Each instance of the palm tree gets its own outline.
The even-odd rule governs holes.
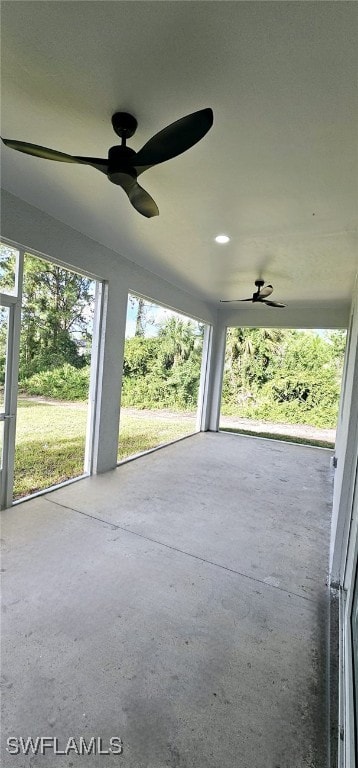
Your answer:
[[[194,348],[196,336],[194,326],[190,321],[186,322],[176,317],[171,317],[162,326],[159,331],[158,337],[164,342],[165,352],[172,362],[173,367],[187,360]]]
[[[228,372],[231,386],[235,389],[240,389],[247,393],[255,379],[262,384],[266,377],[265,373],[268,366],[276,356],[281,354],[282,348],[283,334],[280,329],[262,328],[229,328],[227,334],[226,359],[226,368]]]

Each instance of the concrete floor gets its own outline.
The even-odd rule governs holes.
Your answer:
[[[3,640],[2,655],[4,768],[70,767],[177,768],[326,768],[327,729],[326,674],[327,571],[331,499],[330,451],[234,435],[209,433],[197,435],[126,464],[105,475],[83,480],[3,512]],[[5,751],[7,736],[57,736],[59,750],[64,750],[70,737],[102,737],[102,749],[108,749],[110,736],[123,739],[123,755],[55,756],[49,749],[44,756],[13,756]]]

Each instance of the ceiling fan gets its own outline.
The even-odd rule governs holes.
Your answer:
[[[278,307],[282,308],[286,306],[282,303],[274,301],[268,300],[267,297],[271,295],[273,291],[273,286],[270,284],[265,285],[265,281],[261,279],[255,280],[255,285],[257,289],[253,294],[251,298],[232,300],[219,300],[223,303],[229,303],[237,301],[250,301],[253,303],[263,303],[269,306]]]
[[[4,144],[15,150],[42,158],[56,161],[89,165],[106,174],[109,180],[124,190],[134,208],[145,217],[152,217],[160,214],[154,199],[137,183],[137,176],[152,167],[177,156],[189,149],[201,139],[209,130],[213,123],[213,112],[209,107],[185,116],[166,127],[155,135],[137,152],[126,146],[127,139],[134,135],[137,127],[137,119],[127,112],[116,112],[112,117],[112,125],[115,132],[121,139],[121,145],[113,146],[109,150],[107,159],[76,156],[70,155],[37,145],[10,139],[1,138]]]

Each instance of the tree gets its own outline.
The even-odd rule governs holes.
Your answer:
[[[35,372],[59,366],[67,362],[79,368],[86,363],[86,357],[79,353],[81,346],[88,344],[91,338],[90,328],[94,307],[93,281],[56,265],[26,254],[24,264],[22,323],[20,354],[20,377],[28,376]]]
[[[129,301],[131,306],[136,309],[135,334],[134,332],[135,337],[144,337],[147,324],[148,325],[153,325],[154,321],[150,314],[153,307],[153,305],[145,300],[144,298],[131,295],[129,295]]]
[[[168,359],[169,367],[178,365],[188,359],[195,346],[195,341],[196,337],[194,324],[189,321],[185,321],[175,317],[171,317],[159,328],[158,338],[162,341],[164,349]]]
[[[136,379],[140,377],[144,377],[153,371],[158,359],[160,351],[160,345],[157,338],[146,338],[136,336],[126,339],[125,344],[123,371],[125,377]]]
[[[185,321],[172,316],[160,325],[158,334],[156,338],[136,337],[126,339],[124,362],[124,379],[122,395],[122,404],[153,408],[163,407],[184,408],[193,408],[196,404],[200,375],[203,328],[195,323]]]
[[[229,328],[227,334],[224,389],[227,395],[235,397],[239,400],[244,400],[252,396],[252,390],[264,384],[271,376],[275,366],[279,365],[279,361],[282,355],[283,347],[283,333],[281,329],[249,328]]]
[[[347,335],[346,330],[338,329],[334,329],[336,330],[326,331],[325,337],[332,346],[333,353],[335,356],[339,364],[340,364],[344,356],[345,352]]]
[[[8,292],[12,293],[15,283],[16,262],[18,251],[14,248],[3,243],[0,243],[0,290],[3,292]]]
[[[271,421],[284,421],[294,423],[308,423],[320,426],[334,426],[337,414],[346,332],[336,331],[327,334],[305,331],[270,329],[249,329],[235,328],[228,331],[223,392],[223,406],[225,412],[238,412],[243,416]]]

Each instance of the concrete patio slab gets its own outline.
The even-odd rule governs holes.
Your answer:
[[[221,433],[202,433],[165,448],[165,459],[161,451],[141,457],[139,461],[126,463],[112,472],[64,488],[48,496],[53,502],[64,504],[151,538],[239,572],[247,576],[305,596],[316,595],[317,589],[324,588],[328,565],[328,534],[332,499],[330,451],[303,446]]]
[[[203,435],[190,438],[98,477],[82,481],[4,512],[2,525],[4,582],[2,670],[3,674],[3,765],[7,768],[92,766],[145,768],[326,768],[327,712],[325,672],[327,599],[325,584],[329,533],[329,452],[227,435]],[[7,736],[56,736],[62,749],[70,737],[101,737],[104,748],[112,735],[123,738],[123,755],[55,756],[48,750],[46,756],[14,756],[5,751]]]

